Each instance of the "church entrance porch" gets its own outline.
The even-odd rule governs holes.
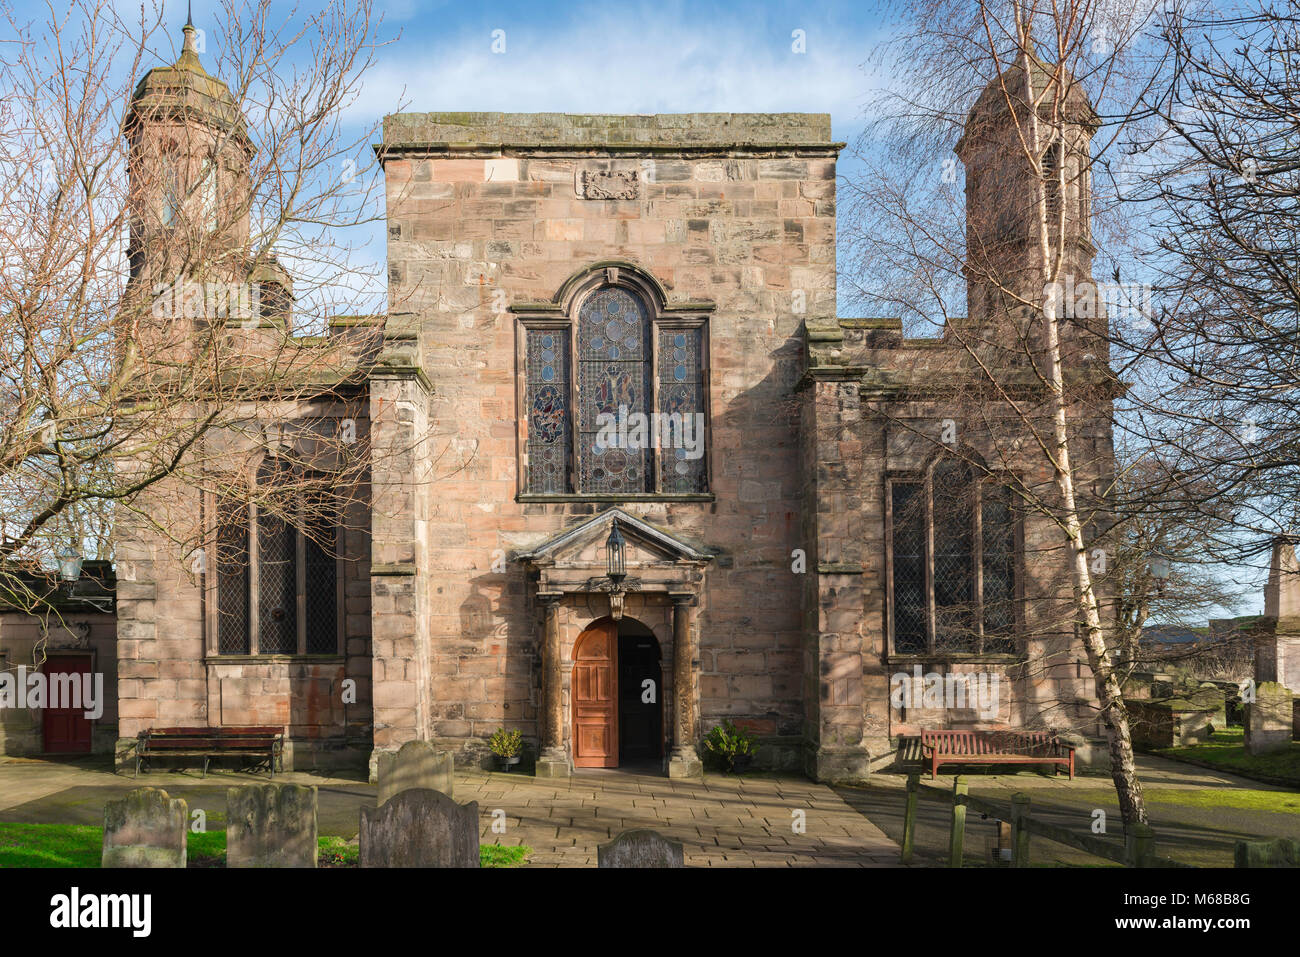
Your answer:
[[[538,777],[566,777],[575,768],[616,768],[633,762],[666,764],[669,778],[699,778],[703,769],[696,749],[698,704],[698,640],[694,620],[710,555],[618,508],[612,508],[513,558],[526,564],[539,614],[541,663]],[[614,578],[608,559],[621,534],[625,548],[625,573]]]

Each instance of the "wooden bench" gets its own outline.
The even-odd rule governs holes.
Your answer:
[[[153,758],[202,758],[204,777],[212,757],[233,756],[256,759],[256,766],[265,765],[273,778],[278,763],[282,772],[283,733],[280,727],[193,727],[189,728],[157,728],[140,732],[138,736],[135,775],[139,774],[142,764]]]
[[[939,765],[947,763],[960,764],[1051,764],[1056,775],[1061,767],[1067,768],[1071,781],[1074,776],[1074,748],[1061,742],[1054,732],[986,731],[965,731],[941,730],[921,732],[921,754],[931,762],[932,780],[937,778]]]

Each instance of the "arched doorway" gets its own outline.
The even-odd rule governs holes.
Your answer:
[[[662,670],[659,644],[652,631],[636,620],[604,618],[595,622],[580,635],[575,647],[572,680],[573,763],[575,767],[612,768],[625,764],[661,760],[663,751]]]

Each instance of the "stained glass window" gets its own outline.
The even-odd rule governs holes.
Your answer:
[[[705,490],[706,480],[704,393],[702,362],[702,329],[666,329],[659,332],[659,410],[661,414],[660,490],[674,492],[700,492]]]
[[[548,328],[527,330],[527,409],[528,491],[536,493],[563,493],[569,491],[569,464],[570,448],[568,330]]]
[[[580,491],[595,493],[632,494],[653,491],[652,449],[648,432],[652,392],[650,369],[650,323],[642,301],[623,288],[611,287],[594,292],[583,304],[578,318],[578,458]],[[642,440],[634,431],[639,420],[644,422]]]
[[[928,485],[918,481],[891,481],[891,537],[893,649],[897,654],[948,653],[1010,653],[1014,651],[1015,593],[1014,519],[1008,489],[978,481],[970,465],[954,458],[944,458],[932,469]]]
[[[581,493],[631,495],[659,492],[707,492],[704,332],[702,328],[659,328],[644,300],[628,288],[606,285],[583,299],[572,329],[550,326],[525,330],[525,416],[527,461],[526,490],[534,494]]]

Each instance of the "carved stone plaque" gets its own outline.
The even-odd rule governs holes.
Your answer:
[[[577,188],[579,197],[591,200],[633,200],[639,197],[639,172],[634,170],[620,171],[605,171],[581,170],[579,176]]]

